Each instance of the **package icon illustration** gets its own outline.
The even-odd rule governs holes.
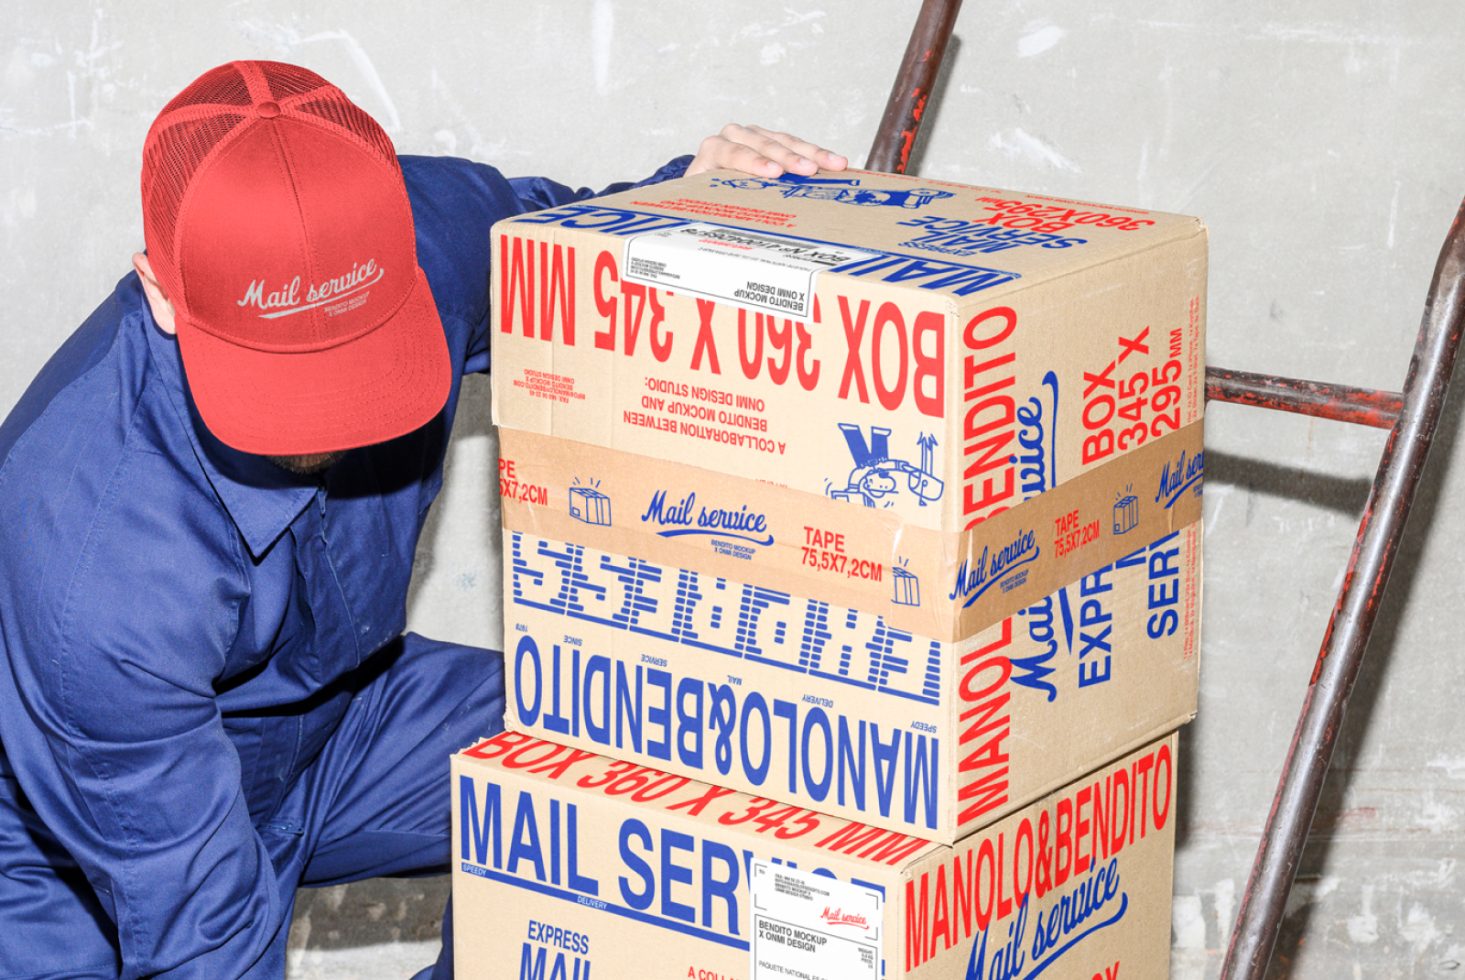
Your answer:
[[[919,578],[899,565],[891,567],[894,592],[893,601],[896,605],[919,606],[921,601]]]
[[[1130,492],[1116,500],[1113,511],[1113,533],[1117,535],[1126,534],[1138,526],[1139,520],[1138,498]]]
[[[570,516],[587,524],[606,526],[611,525],[611,502],[609,496],[590,486],[577,485],[569,488],[568,495]]]

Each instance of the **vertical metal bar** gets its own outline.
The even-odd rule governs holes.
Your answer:
[[[930,93],[933,89],[962,0],[924,0],[914,26],[866,163],[866,169],[899,173],[905,173]]]
[[[1384,427],[1397,412],[1365,509],[1346,574],[1323,641],[1228,948],[1223,977],[1259,980],[1265,975],[1346,708],[1377,613],[1446,396],[1465,319],[1465,206],[1463,202],[1441,251],[1406,380],[1401,409],[1392,393],[1301,383],[1252,385],[1254,378],[1217,375],[1208,387],[1216,397]],[[924,0],[866,164],[867,169],[905,173],[961,0]]]
[[[1343,719],[1446,396],[1465,317],[1465,206],[1463,202],[1441,250],[1404,388],[1403,410],[1387,441],[1365,509],[1341,589],[1325,635],[1238,915],[1222,973],[1223,977],[1260,980],[1265,974]]]

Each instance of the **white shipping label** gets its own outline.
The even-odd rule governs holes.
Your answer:
[[[750,980],[879,980],[881,968],[882,895],[873,889],[755,859],[751,873],[752,929]]]
[[[624,279],[672,291],[697,295],[759,311],[802,320],[812,319],[815,281],[818,272],[855,261],[873,258],[875,254],[842,246],[705,223],[692,224],[633,236],[626,241],[622,264]]]

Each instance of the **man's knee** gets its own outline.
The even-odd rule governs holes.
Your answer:
[[[505,698],[503,655],[499,651],[430,639],[411,632],[403,636],[404,651],[396,669],[406,669],[415,674],[427,673],[443,695],[440,705],[445,709],[444,726],[463,733],[458,741],[465,745],[479,738],[493,735],[502,730]]]

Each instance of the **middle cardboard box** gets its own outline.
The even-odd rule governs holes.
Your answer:
[[[938,640],[890,625],[882,615],[760,585],[514,530],[504,531],[507,727],[689,777],[949,844],[1115,757],[1174,729],[1195,715],[1201,527],[1193,524],[1158,538],[963,641]]]

